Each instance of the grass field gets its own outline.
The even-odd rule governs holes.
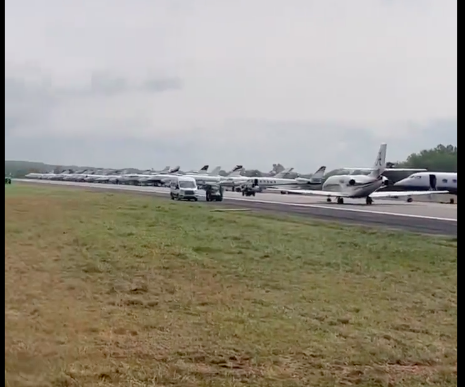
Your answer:
[[[5,378],[7,386],[331,386],[339,385],[376,386],[457,386],[457,352],[457,245],[455,240],[364,229],[306,221],[301,218],[276,219],[262,214],[211,212],[210,206],[132,195],[91,192],[16,184],[5,188],[5,342]]]

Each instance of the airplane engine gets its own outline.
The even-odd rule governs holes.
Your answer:
[[[351,186],[353,186],[357,183],[356,182],[354,179],[350,179],[352,180],[349,180],[348,184]]]
[[[387,179],[383,179],[383,185],[387,187],[388,186],[392,183]]]

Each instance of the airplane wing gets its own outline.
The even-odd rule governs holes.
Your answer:
[[[370,197],[375,198],[396,198],[400,197],[417,196],[423,196],[435,194],[450,194],[450,192],[448,191],[390,191],[392,192],[384,191],[380,191],[376,192],[373,192],[370,196]]]
[[[316,190],[292,190],[280,189],[280,191],[285,192],[291,194],[297,194],[309,196],[313,196],[332,197],[349,197],[349,195],[345,193],[339,192],[330,191]]]

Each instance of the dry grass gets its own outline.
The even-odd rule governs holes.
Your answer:
[[[15,185],[6,187],[5,276],[5,378],[7,386],[327,386],[341,385],[376,386],[455,386],[457,382],[456,241],[309,222],[301,219],[278,220],[262,215],[211,212],[204,205],[174,202],[147,197]]]

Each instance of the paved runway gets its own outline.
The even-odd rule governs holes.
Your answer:
[[[327,203],[324,198],[294,195],[279,195],[272,193],[257,193],[256,197],[242,197],[241,193],[225,192],[222,206],[245,208],[306,216],[319,219],[356,224],[378,226],[422,233],[457,236],[457,206],[444,204],[419,202],[408,203],[400,200],[377,200],[370,208],[364,204],[364,200],[346,200],[346,204],[342,205]],[[131,186],[93,183],[83,183],[40,180],[17,179],[14,181],[43,184],[52,184],[56,185],[109,191],[115,190],[161,196],[167,196],[169,192],[168,188]]]

